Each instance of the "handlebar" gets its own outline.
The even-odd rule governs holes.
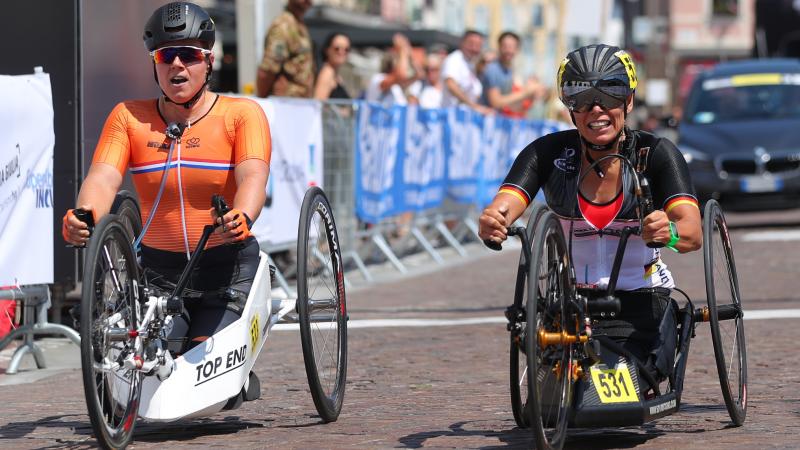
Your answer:
[[[523,236],[525,232],[525,227],[509,227],[507,230],[507,236]],[[493,241],[488,239],[483,241],[485,246],[492,250],[497,251],[502,250],[502,244]]]
[[[654,207],[649,183],[645,177],[641,175],[640,180],[640,192],[641,216],[642,220],[654,211]],[[646,243],[647,247],[652,248],[661,248],[665,246],[665,244],[660,242],[651,241]]]

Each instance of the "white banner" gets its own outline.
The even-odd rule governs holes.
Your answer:
[[[323,156],[321,103],[313,100],[282,98],[252,98],[262,106],[269,122],[272,142],[272,151],[269,180],[267,188],[267,205],[262,211],[252,230],[260,242],[276,245],[286,244],[296,241],[300,211],[305,192],[311,186],[323,186]]]
[[[0,113],[0,286],[53,283],[53,161],[54,137],[52,96],[49,75],[40,72],[34,75],[16,76],[0,76],[0,96],[3,100],[4,105]]]

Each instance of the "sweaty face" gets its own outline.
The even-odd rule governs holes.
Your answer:
[[[625,108],[629,114],[633,107],[633,96],[629,96],[625,104],[617,108],[609,109],[602,108],[599,104],[595,104],[585,112],[573,112],[575,120],[575,125],[582,137],[593,144],[601,145],[605,145],[612,142],[618,135],[624,126],[625,120]]]
[[[171,63],[166,62],[160,63],[155,63],[155,68],[159,85],[164,92],[172,100],[178,103],[186,102],[192,98],[204,84],[208,68],[208,64],[205,60],[201,61],[184,61],[178,56],[173,59]],[[179,41],[170,43],[165,46],[187,46],[202,47],[202,44],[198,41]],[[213,54],[208,54],[208,61],[213,64]]]

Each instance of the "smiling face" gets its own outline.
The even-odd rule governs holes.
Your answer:
[[[465,36],[462,40],[460,49],[468,61],[473,62],[479,57],[483,46],[483,38],[480,34],[470,33]]]
[[[350,41],[348,37],[343,35],[336,35],[332,40],[325,53],[326,55],[326,61],[334,67],[338,67],[346,62],[350,48]]]
[[[515,37],[509,35],[504,37],[499,44],[499,58],[501,62],[504,66],[510,66],[518,52],[519,47],[519,43]]]
[[[607,110],[602,108],[599,104],[594,104],[587,112],[573,112],[575,124],[578,131],[583,138],[592,143],[598,145],[605,145],[610,143],[617,137],[624,126],[625,122],[625,115],[624,108],[630,113],[633,107],[633,95],[630,95],[623,106]]]
[[[209,64],[213,64],[214,54],[207,55],[209,63],[204,60],[200,61],[182,61],[180,57],[176,57],[171,63],[156,63],[155,68],[159,85],[163,92],[174,102],[179,103],[189,101],[202,87],[206,79],[207,70],[209,70]],[[187,46],[202,47],[202,42],[195,40],[186,40],[171,42],[165,46]]]

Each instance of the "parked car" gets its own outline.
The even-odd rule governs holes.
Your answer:
[[[694,184],[701,201],[713,198],[718,199],[729,209],[766,209],[787,206],[799,206],[800,194],[800,59],[762,59],[721,63],[699,75],[693,85],[684,108],[683,119],[678,129],[678,145],[689,165]]]

